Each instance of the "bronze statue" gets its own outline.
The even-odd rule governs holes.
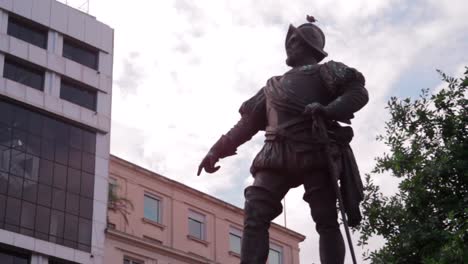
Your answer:
[[[219,159],[236,154],[237,147],[249,140],[260,130],[265,131],[265,144],[254,160],[251,169],[254,180],[253,184],[245,189],[244,224],[241,252],[241,264],[264,264],[267,260],[269,248],[269,236],[268,231],[271,221],[283,211],[281,201],[289,189],[304,185],[305,193],[303,198],[310,206],[312,216],[319,236],[320,259],[323,264],[344,262],[345,249],[337,218],[337,193],[333,187],[338,185],[331,175],[333,170],[339,175],[340,181],[339,198],[343,197],[344,208],[349,226],[357,226],[361,219],[359,204],[363,197],[362,184],[354,157],[349,144],[353,136],[353,132],[350,126],[341,126],[338,122],[350,124],[355,112],[361,109],[368,101],[368,96],[363,75],[355,69],[334,61],[317,64],[328,55],[324,50],[325,37],[321,29],[314,24],[315,18],[307,16],[308,22],[296,28],[290,25],[286,38],[285,45],[287,56],[286,64],[293,68],[281,76],[273,76],[259,92],[241,105],[240,110],[241,117],[237,124],[218,140],[212,147],[199,166],[198,175],[204,170],[209,173],[215,173],[220,167],[215,165]]]

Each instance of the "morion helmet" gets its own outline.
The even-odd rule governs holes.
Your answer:
[[[317,22],[313,16],[307,16],[308,23],[303,24],[296,28],[291,23],[286,37],[285,46],[291,34],[295,32],[312,48],[317,52],[317,58],[319,62],[329,54],[323,50],[325,43],[325,36],[322,30],[312,22]]]

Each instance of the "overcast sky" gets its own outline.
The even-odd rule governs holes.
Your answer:
[[[239,148],[238,155],[221,161],[222,168],[214,175],[195,176],[198,164],[213,143],[238,121],[240,104],[258,91],[270,76],[282,74],[289,69],[285,65],[284,39],[289,24],[299,25],[305,22],[305,14],[314,15],[327,38],[325,50],[331,55],[323,61],[331,60],[340,61],[359,70],[365,75],[370,96],[370,103],[357,114],[353,124],[356,135],[352,144],[362,174],[369,172],[374,164],[374,158],[384,152],[386,147],[375,141],[376,135],[383,132],[384,122],[387,118],[385,105],[390,96],[416,97],[422,88],[434,88],[440,86],[440,79],[435,70],[440,69],[449,74],[460,74],[468,62],[468,21],[466,17],[468,1],[464,0],[391,0],[387,1],[367,0],[292,1],[280,0],[168,0],[158,1],[136,0],[90,0],[90,14],[115,29],[115,42],[111,150],[113,154],[238,206],[243,206],[243,190],[252,180],[249,171],[251,161],[263,143],[263,135],[259,134],[250,142]],[[302,201],[302,187],[290,191],[287,196],[287,227],[308,236],[301,245],[301,263],[319,262],[317,237],[307,204]],[[397,182],[388,175],[373,175],[373,179],[382,186],[384,192],[389,195],[396,190]],[[382,244],[381,239],[375,239],[370,246],[373,250]],[[282,214],[274,221],[284,225]],[[68,0],[73,4],[81,4],[84,0]]]

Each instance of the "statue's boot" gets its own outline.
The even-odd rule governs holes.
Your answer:
[[[246,199],[244,209],[244,226],[241,251],[241,264],[265,264],[268,258],[269,246],[269,235],[268,230],[273,219],[281,213],[282,209],[281,200],[279,200],[270,192],[262,187],[254,186],[246,187],[245,194]]]
[[[343,238],[340,231],[338,227],[332,227],[328,228],[316,228],[320,236],[319,241],[319,247],[321,264],[343,264],[345,255],[345,248]]]

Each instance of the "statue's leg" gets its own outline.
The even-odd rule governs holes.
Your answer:
[[[340,231],[337,219],[337,201],[331,181],[327,172],[323,170],[319,171],[318,170],[304,176],[304,187],[305,189],[304,200],[309,203],[312,217],[316,225],[316,229],[319,235],[319,245],[321,264],[340,264],[344,263],[345,249],[343,238]]]
[[[284,181],[287,177],[266,171],[261,171],[256,173],[253,185],[245,188],[244,226],[241,250],[241,264],[265,264],[268,257],[269,247],[269,235],[268,231],[271,221],[279,215],[282,211],[282,207],[281,200],[289,189],[287,182]]]

